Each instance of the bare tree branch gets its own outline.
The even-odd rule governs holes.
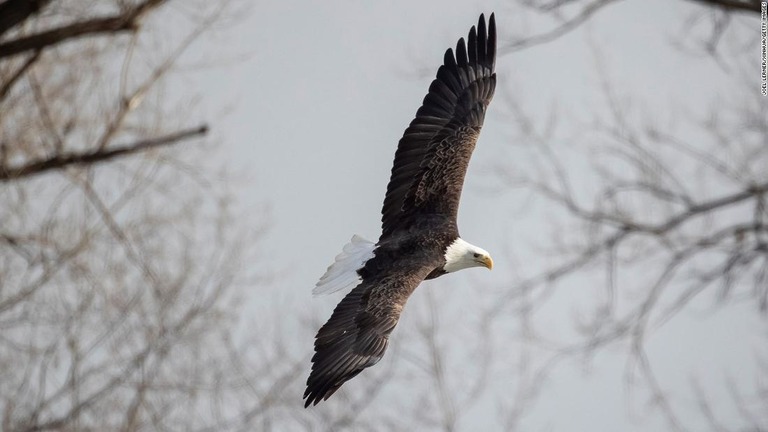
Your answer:
[[[718,7],[726,10],[735,11],[750,12],[760,14],[760,0],[746,0],[742,1],[734,0],[687,0],[693,2],[708,6]]]
[[[113,16],[82,21],[39,33],[0,43],[0,58],[8,57],[32,50],[39,50],[64,42],[68,40],[90,35],[107,34],[112,34],[127,31],[134,31],[138,29],[141,19],[146,13],[164,3],[167,0],[146,0],[139,5],[122,13]]]
[[[545,32],[500,44],[499,51],[502,55],[551,42],[565,35],[578,28],[607,6],[620,0],[567,1],[542,4],[537,4],[535,0],[518,0],[523,6],[535,8],[539,11],[559,18],[561,9],[572,4],[585,3],[577,14],[570,18],[565,19],[553,28]],[[747,12],[760,14],[760,0],[686,0],[691,2],[722,9],[728,12]],[[712,40],[708,41],[708,50],[713,51],[712,44],[716,45],[718,37],[722,34],[723,28],[716,28],[713,32]]]
[[[209,128],[204,125],[191,129],[183,130],[169,135],[140,141],[130,144],[108,149],[102,149],[89,152],[79,153],[65,152],[45,159],[33,161],[17,167],[0,167],[0,182],[11,181],[44,173],[51,170],[61,169],[74,165],[88,165],[111,160],[120,157],[156,148],[175,144],[179,142],[206,134]]]
[[[28,58],[24,62],[0,87],[0,101],[2,101],[7,95],[10,90],[16,82],[26,74],[31,66],[39,59],[41,53],[42,52],[38,50]]]
[[[619,0],[594,0],[585,5],[579,13],[572,18],[566,20],[550,31],[500,45],[499,50],[499,54],[506,54],[550,42],[557,39],[582,25],[603,8]]]
[[[0,4],[0,36],[2,36],[5,32],[28,19],[29,17],[42,11],[52,0],[7,0]]]

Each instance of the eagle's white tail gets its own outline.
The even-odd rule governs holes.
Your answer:
[[[317,283],[313,291],[314,295],[328,294],[349,288],[353,288],[359,284],[362,279],[357,272],[365,263],[374,256],[375,243],[369,241],[357,235],[353,235],[350,242],[345,245],[341,253],[335,257],[335,261],[327,270]]]

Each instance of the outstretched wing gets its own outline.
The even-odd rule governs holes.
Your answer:
[[[439,69],[419,110],[399,142],[382,211],[382,233],[380,241],[399,229],[405,229],[422,214],[443,215],[455,220],[466,170],[483,122],[486,110],[495,90],[496,76],[494,72],[496,45],[495,16],[491,14],[487,30],[484,15],[480,16],[477,28],[471,27],[466,46],[463,37],[457,42],[455,57],[451,48],[446,51],[443,64]]]
[[[376,364],[382,357],[388,345],[388,338],[397,323],[405,303],[412,292],[434,267],[436,263],[408,261],[385,264],[376,274],[368,276],[337,305],[331,317],[319,331],[316,337],[312,368],[304,395],[306,408],[328,398],[344,383],[354,377],[366,368]],[[370,266],[375,267],[378,265],[374,262]]]

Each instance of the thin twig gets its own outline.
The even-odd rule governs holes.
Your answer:
[[[24,76],[24,75],[29,69],[40,57],[41,51],[37,50],[22,64],[17,71],[8,78],[0,87],[0,102],[6,97],[10,90],[17,81]]]

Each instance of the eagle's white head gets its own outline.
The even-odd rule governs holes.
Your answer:
[[[458,237],[451,245],[446,248],[445,255],[446,263],[443,268],[446,272],[454,272],[463,269],[473,267],[485,267],[492,270],[493,265],[493,261],[488,252],[481,248],[471,244]]]

